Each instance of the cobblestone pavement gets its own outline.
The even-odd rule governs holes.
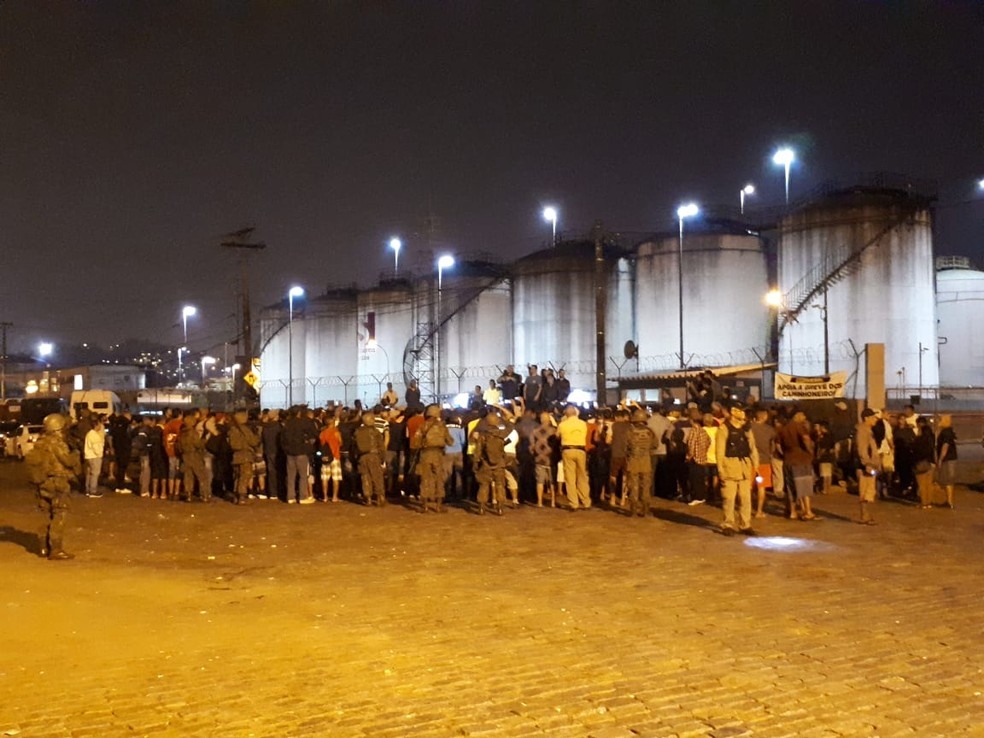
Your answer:
[[[453,510],[445,515],[421,515],[397,504],[379,510],[350,504],[303,506],[261,502],[244,507],[157,502],[121,495],[75,499],[67,538],[77,560],[51,563],[36,556],[36,516],[20,464],[0,463],[0,736],[422,736],[571,736],[576,738],[786,736],[984,736],[984,645],[981,640],[984,496],[959,487],[956,509],[920,510],[897,501],[877,504],[877,527],[856,525],[856,498],[840,493],[817,498],[821,522],[792,522],[775,515],[756,522],[759,538],[725,538],[714,530],[720,510],[659,500],[655,519],[631,519],[600,510],[577,513],[525,507],[498,518]]]

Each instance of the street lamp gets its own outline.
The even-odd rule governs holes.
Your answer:
[[[196,306],[187,305],[182,308],[182,318],[183,328],[184,344],[187,344],[188,340],[187,329],[187,321],[188,317],[195,316],[197,312]]]
[[[789,200],[789,187],[790,169],[791,165],[795,159],[795,154],[793,150],[787,147],[778,150],[773,157],[773,164],[784,166],[785,178],[785,201],[788,206]]]
[[[200,361],[201,368],[202,374],[202,387],[204,390],[206,383],[207,371],[207,367],[211,364],[215,364],[217,360],[215,357],[207,356],[203,356]]]
[[[177,350],[179,382],[184,380],[184,373],[182,365],[182,353],[186,351],[186,347],[180,346]]]
[[[984,178],[978,180],[977,185],[980,190],[984,190]]]
[[[39,356],[43,359],[47,359],[51,355],[53,351],[53,344],[49,342],[41,342],[38,346],[38,352]]]
[[[389,240],[389,248],[394,251],[394,277],[398,276],[398,270],[399,254],[403,244],[399,238],[394,237]]]
[[[288,371],[289,375],[288,398],[288,406],[293,406],[292,396],[293,382],[292,333],[293,309],[293,304],[294,298],[301,298],[305,293],[304,289],[299,286],[294,286],[289,289],[288,295],[289,309],[288,336]]]
[[[686,203],[677,208],[677,215],[679,223],[678,266],[678,295],[679,325],[679,355],[681,368],[685,368],[686,364],[684,357],[684,336],[683,313],[683,272],[682,268],[683,252],[684,219],[699,215],[699,207],[694,203]]]
[[[743,216],[744,210],[744,205],[746,196],[752,196],[755,192],[755,187],[749,183],[744,186],[740,191],[740,212]]]
[[[437,370],[435,380],[435,392],[438,403],[441,401],[441,361],[442,357],[441,352],[442,347],[440,338],[441,334],[442,300],[442,293],[443,271],[454,266],[455,262],[454,258],[450,255],[445,254],[439,257],[437,261],[438,275],[438,294],[437,317],[435,332],[437,364]]]
[[[549,206],[544,208],[542,215],[545,220],[551,223],[552,227],[552,236],[551,245],[556,246],[556,229],[558,216],[558,212],[556,208],[552,206]]]

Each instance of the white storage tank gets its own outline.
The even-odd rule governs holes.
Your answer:
[[[442,379],[441,384],[443,394],[448,395],[472,390],[477,383],[487,388],[489,379],[497,378],[505,366],[512,362],[512,335],[511,288],[504,267],[486,262],[463,261],[443,275],[440,342]]]
[[[373,289],[361,291],[358,297],[358,316],[356,328],[357,377],[349,392],[351,401],[357,397],[370,407],[378,401],[388,382],[392,382],[402,402],[405,390],[402,371],[402,360],[403,350],[414,330],[417,317],[414,302],[416,286],[408,280],[395,279],[383,282]]]
[[[288,327],[289,311],[287,301],[264,309],[261,313],[261,379],[260,400],[263,407],[286,408],[292,398],[294,404],[306,403],[313,406],[323,406],[327,401],[343,402],[347,392],[342,378],[355,377],[357,356],[357,294],[355,290],[334,290],[317,297],[295,299],[292,328]],[[288,358],[293,343],[293,393],[288,392],[289,377]]]
[[[527,364],[536,364],[541,370],[545,367],[564,368],[573,388],[595,393],[596,308],[594,283],[595,247],[593,241],[569,241],[524,257],[513,264],[512,306],[513,360],[517,372],[525,377]],[[607,245],[604,250],[608,297],[606,315],[606,356],[620,356],[631,317],[624,314],[626,305],[622,291],[631,280],[626,277],[627,267],[620,249]],[[605,371],[614,376],[614,367],[609,363]]]
[[[940,385],[947,387],[984,387],[984,272],[974,269],[968,259],[960,257],[944,257],[937,259],[936,286],[936,298],[939,336],[940,340]]]
[[[829,370],[859,371],[858,394],[864,392],[864,367],[854,356],[854,350],[862,351],[866,343],[885,343],[885,385],[892,386],[901,370],[911,379],[917,377],[921,363],[923,387],[938,385],[937,342],[931,209],[931,200],[901,187],[859,186],[833,191],[785,216],[779,224],[779,288],[784,296],[784,309],[795,311],[795,320],[784,325],[780,342],[779,371],[803,375],[822,375],[824,371],[824,298],[829,335]]]
[[[682,244],[683,258],[683,312],[684,352],[687,366],[723,366],[758,362],[765,355],[768,344],[769,316],[762,300],[769,288],[764,240],[740,224],[729,221],[694,220],[686,222]],[[639,244],[636,249],[636,282],[635,291],[636,339],[642,369],[679,369],[680,319],[678,266],[681,246],[679,232],[661,234]]]

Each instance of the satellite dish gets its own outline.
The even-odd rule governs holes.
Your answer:
[[[623,353],[626,359],[638,358],[639,354],[639,350],[637,345],[632,340],[628,340],[625,344],[623,349]]]

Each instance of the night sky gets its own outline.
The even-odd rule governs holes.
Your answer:
[[[218,245],[223,234],[253,223],[268,249],[253,263],[254,315],[297,282],[316,294],[329,285],[372,284],[394,264],[385,243],[395,234],[407,241],[400,263],[427,269],[423,238],[428,214],[440,218],[435,238],[460,255],[488,251],[511,259],[544,245],[550,231],[540,212],[548,202],[560,208],[560,232],[583,233],[597,218],[614,231],[643,232],[670,228],[680,200],[737,206],[739,188],[749,180],[759,188],[752,207],[777,206],[783,199],[782,172],[770,162],[777,144],[792,143],[800,156],[790,178],[793,199],[827,179],[850,180],[858,172],[888,170],[940,183],[937,252],[970,256],[984,267],[984,202],[974,187],[984,170],[984,3],[852,1],[518,2],[135,2],[7,0],[0,7],[0,230],[3,258],[0,320],[12,321],[11,348],[22,351],[42,340],[109,343],[135,337],[181,343],[180,308],[190,302],[201,314],[188,322],[191,348],[210,352],[235,338],[236,262]]]

